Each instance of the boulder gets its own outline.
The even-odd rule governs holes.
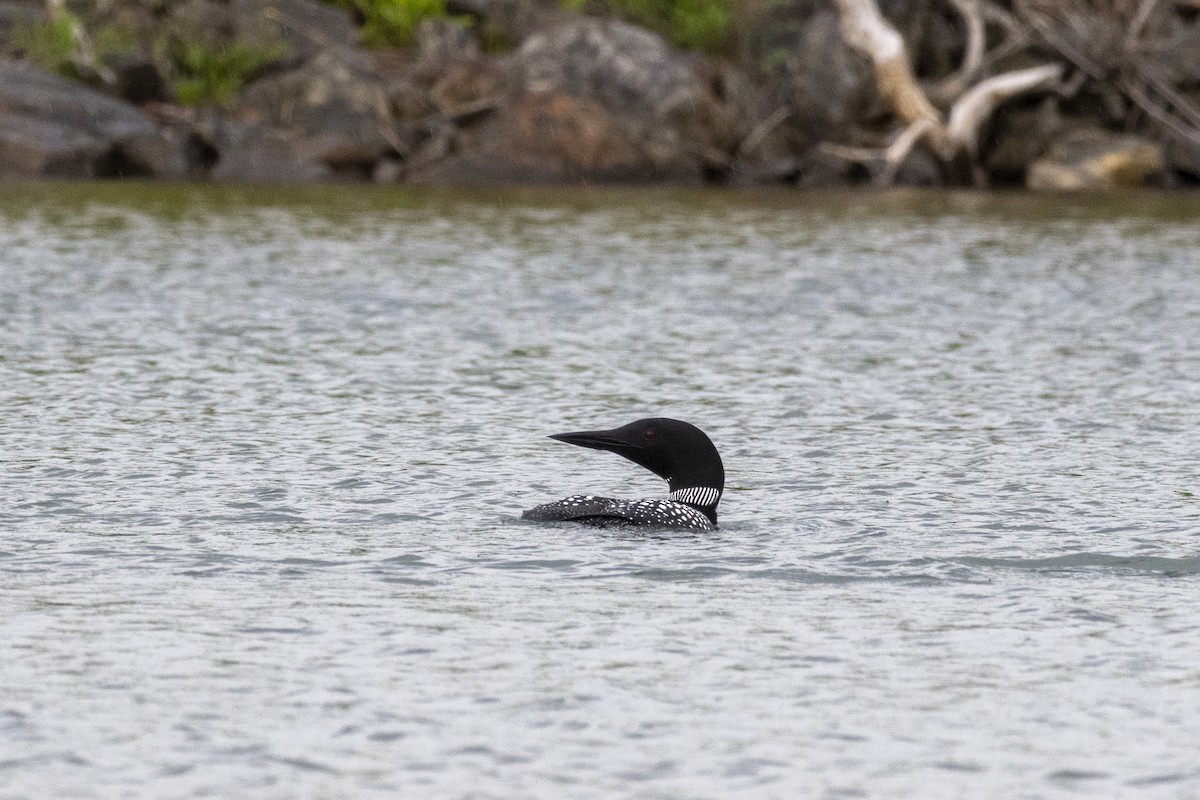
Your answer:
[[[929,151],[922,147],[914,147],[897,169],[893,178],[893,185],[907,187],[940,187],[946,185],[947,179],[942,162]]]
[[[96,177],[98,160],[112,148],[108,141],[72,125],[22,114],[7,114],[0,111],[0,180],[43,178],[86,179]]]
[[[359,39],[358,29],[347,12],[332,5],[314,0],[230,0],[229,5],[237,35],[245,39],[282,42],[286,46],[288,58],[298,62],[305,61],[328,49],[344,49],[354,47]]]
[[[1165,178],[1165,161],[1163,149],[1159,144],[1139,136],[1113,133],[1093,128],[1074,130],[1056,142],[1045,156],[1031,165],[1026,177],[1026,187],[1036,190],[1070,190],[1126,188],[1160,184]]]
[[[989,134],[985,137],[982,147],[981,161],[993,185],[1020,185],[1024,180],[1032,164],[1047,153],[1064,131],[1087,126],[1081,120],[1065,118],[1060,112],[1057,98],[1048,97],[1031,106],[1014,103],[1000,109],[989,126]]]
[[[1174,137],[1168,142],[1167,153],[1167,159],[1171,167],[1192,183],[1200,183],[1200,143],[1184,140],[1178,137]]]
[[[22,114],[72,127],[105,141],[116,142],[132,136],[155,133],[156,128],[152,120],[132,105],[55,75],[29,64],[18,62],[0,62],[0,113]]]
[[[755,116],[763,120],[775,114],[786,115],[754,136],[744,156],[759,159],[765,164],[785,161],[805,153],[817,142],[848,142],[854,127],[870,113],[876,97],[873,69],[868,59],[845,43],[837,11],[821,0],[798,0],[780,3],[751,4],[746,15],[739,21],[742,61],[751,73],[766,76],[767,106]]]
[[[323,163],[334,168],[360,168],[369,173],[371,166],[392,147],[391,99],[384,83],[373,71],[369,55],[354,50],[327,50],[300,68],[257,81],[242,94],[238,110],[245,117],[290,131],[303,139],[304,160]]]
[[[725,155],[734,143],[736,126],[708,85],[698,77],[689,57],[671,50],[660,36],[620,21],[577,18],[531,35],[503,66],[507,77],[494,105],[495,113],[472,118],[479,122],[460,133],[447,159],[417,158],[409,177],[416,181],[458,182],[659,181],[694,183],[703,181],[709,169],[727,162]]]
[[[1169,167],[1186,181],[1192,184],[1200,183],[1200,134],[1190,138],[1164,131],[1164,138],[1166,145],[1166,157]],[[1200,109],[1200,77],[1198,77],[1196,83],[1196,88],[1181,94],[1185,100]],[[1200,76],[1200,51],[1195,54],[1197,76]],[[1200,47],[1200,25],[1197,25],[1197,43]]]
[[[326,180],[332,177],[332,169],[300,151],[296,138],[286,132],[270,126],[231,118],[218,114],[212,114],[196,123],[196,132],[211,149],[216,159],[207,176],[221,181],[263,183],[290,183]]]
[[[670,48],[662,38],[644,29],[620,21],[582,18],[532,36],[514,56],[512,70],[520,93],[525,96],[558,94],[591,100],[607,108],[627,108],[633,113],[652,114],[664,122],[686,116],[697,99],[698,91],[686,60]]]
[[[113,177],[150,177],[173,180],[181,180],[199,172],[202,168],[193,152],[193,145],[186,131],[171,127],[162,127],[153,135],[135,136],[124,141],[113,151],[109,160],[101,164],[101,174]]]
[[[833,10],[822,10],[805,21],[797,33],[795,42],[777,74],[778,85],[774,93],[780,103],[792,111],[786,125],[780,128],[781,133],[790,133],[791,146],[802,149],[819,141],[845,142],[856,123],[868,113],[875,98],[875,86],[872,67],[866,57],[849,47],[841,34],[839,17]]]
[[[161,134],[157,125],[144,113],[127,103],[51,74],[31,65],[17,62],[0,62],[0,175],[11,178],[51,177],[84,179],[111,174],[113,159],[119,161],[122,148],[149,147]],[[150,166],[143,164],[144,174],[156,174]]]

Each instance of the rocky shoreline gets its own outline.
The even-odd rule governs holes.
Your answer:
[[[312,0],[193,0],[165,5],[111,3],[78,11],[77,41],[91,43],[120,12],[133,34],[115,56],[77,58],[64,69],[35,61],[27,32],[53,23],[53,5],[0,0],[0,180],[123,178],[271,182],[333,181],[474,184],[635,183],[826,186],[854,185],[987,186],[1080,190],[1136,186],[1200,189],[1200,5],[1191,2],[1131,4],[1152,9],[1136,31],[1114,10],[1111,24],[1124,44],[1112,46],[1097,14],[1081,39],[1069,3],[1048,3],[1041,18],[1028,10],[1037,3],[880,2],[883,18],[874,20],[874,1],[803,2],[766,6],[740,15],[737,50],[721,57],[674,48],[663,36],[624,20],[591,16],[536,0],[475,0],[454,16],[423,19],[409,47],[363,47],[361,21],[344,9]],[[163,30],[201,31],[203,45],[225,54],[240,46],[251,54],[243,83],[221,98],[212,90],[197,101],[162,47]],[[893,75],[871,27],[903,36],[903,62]],[[189,63],[183,47],[173,63]]]

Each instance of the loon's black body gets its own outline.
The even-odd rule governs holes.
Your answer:
[[[717,508],[724,486],[724,470],[720,456],[708,436],[690,423],[664,418],[651,418],[607,431],[589,431],[554,435],[549,438],[581,446],[614,452],[648,469],[668,481],[670,493],[669,499],[624,500],[590,495],[575,495],[525,511],[523,518],[539,521],[571,521],[603,527],[632,525],[703,531],[715,530],[717,526]]]

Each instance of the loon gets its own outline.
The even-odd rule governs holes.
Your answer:
[[[706,434],[687,422],[665,418],[647,418],[610,430],[556,434],[548,438],[584,447],[614,452],[646,468],[668,481],[669,499],[624,500],[592,495],[575,495],[527,510],[522,515],[524,519],[539,521],[572,521],[600,527],[621,526],[642,526],[699,531],[717,530],[717,507],[724,488],[724,468],[718,452]]]

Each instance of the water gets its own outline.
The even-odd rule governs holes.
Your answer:
[[[462,194],[326,188],[289,192],[117,185],[21,187],[0,202],[0,798],[481,798],[1200,797],[1200,503],[1196,500],[1200,411],[1200,201],[1150,196],[1130,199],[611,192]],[[625,460],[548,441],[549,433],[616,425],[653,413],[689,419],[708,431],[724,455],[730,482],[715,535],[652,535],[522,523],[519,510],[578,490],[653,496],[666,487]]]

